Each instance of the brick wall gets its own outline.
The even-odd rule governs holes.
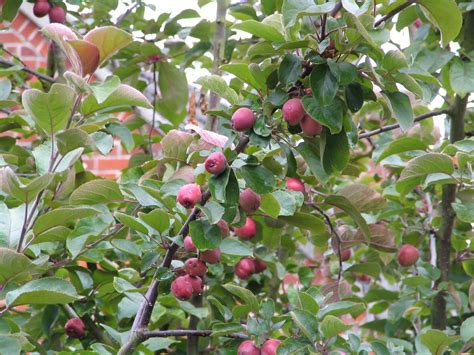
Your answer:
[[[27,67],[36,70],[46,67],[49,44],[49,40],[43,36],[38,25],[29,17],[34,15],[27,14],[20,12],[12,23],[0,23],[0,42],[6,50],[18,57],[24,62]],[[116,178],[120,170],[127,167],[130,156],[122,148],[119,141],[115,141],[113,150],[105,157],[98,154],[91,154],[83,159],[84,163],[88,170],[98,175],[109,178]],[[8,60],[13,59],[7,55],[0,53],[1,56]],[[123,119],[129,115],[122,115]],[[28,142],[21,142],[24,144]]]

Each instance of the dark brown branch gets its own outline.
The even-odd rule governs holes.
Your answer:
[[[396,123],[396,124],[389,125],[381,127],[375,130],[360,134],[358,139],[362,139],[370,137],[381,133],[400,128],[400,124]],[[430,112],[419,116],[415,117],[414,122],[418,122],[431,117],[450,113],[450,109],[445,109],[443,110]]]
[[[342,1],[339,1],[331,12],[330,15],[333,17],[335,17],[337,14],[342,8]]]
[[[182,336],[187,336],[192,335],[200,337],[208,337],[213,335],[213,330],[197,330],[179,329],[177,330],[153,331],[143,332],[141,336],[146,339],[156,337],[161,337]],[[248,339],[247,335],[240,333],[234,333],[232,334],[225,335],[225,337],[241,339]]]
[[[416,2],[416,0],[408,0],[407,2],[397,7],[384,16],[380,19],[374,23],[374,27],[378,27],[381,24],[394,16]]]
[[[42,74],[31,69],[25,66],[20,66],[20,70],[24,71],[37,77],[43,80],[48,82],[53,83],[55,82],[54,78],[51,77],[47,75]],[[14,63],[3,59],[0,59],[0,64],[3,65],[13,67],[18,65]]]

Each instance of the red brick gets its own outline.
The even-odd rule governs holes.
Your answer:
[[[29,37],[33,32],[38,30],[38,29],[37,25],[30,21],[28,21],[26,26],[23,28],[21,32],[23,36],[27,39],[29,38]]]
[[[31,22],[27,17],[20,12],[19,12],[14,20],[11,24],[11,28],[17,29],[21,28],[25,21]]]
[[[21,43],[22,41],[22,40],[16,33],[8,32],[0,32],[0,43]]]
[[[119,158],[99,158],[98,161],[98,170],[121,170],[127,167],[128,165],[129,159]]]
[[[37,31],[36,33],[29,41],[35,48],[39,48],[38,47],[45,37],[40,33],[42,32]]]
[[[22,48],[21,46],[21,51],[20,53],[21,57],[35,57],[36,55],[35,50],[34,52],[31,48],[24,46]]]

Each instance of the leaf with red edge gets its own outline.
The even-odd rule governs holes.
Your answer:
[[[226,143],[228,139],[228,137],[219,134],[211,131],[205,130],[197,126],[192,124],[189,124],[185,126],[186,131],[187,130],[192,130],[199,134],[202,140],[209,144],[220,147],[220,148],[224,148]]]
[[[105,26],[94,29],[87,33],[83,39],[94,44],[99,50],[100,55],[100,59],[99,63],[101,64],[105,61],[111,57],[118,51],[126,46],[133,41],[132,36],[128,33],[118,28],[111,26]]]
[[[72,66],[74,72],[80,75],[81,71],[81,61],[79,56],[75,49],[67,42],[72,41],[78,40],[77,35],[70,29],[66,26],[58,23],[52,23],[45,26],[42,30],[43,34],[55,42],[66,55],[68,59]]]
[[[94,73],[97,68],[99,64],[100,55],[99,50],[94,44],[83,40],[72,40],[66,42],[73,47],[79,57],[82,69],[82,75],[86,75]]]

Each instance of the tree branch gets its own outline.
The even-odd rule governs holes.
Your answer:
[[[400,128],[400,124],[396,122],[396,124],[389,125],[381,127],[375,130],[360,134],[358,138],[361,139],[367,138],[381,133]],[[442,110],[436,111],[431,112],[418,116],[414,118],[414,122],[418,122],[431,117],[450,113],[450,109],[446,109]]]
[[[156,337],[161,337],[182,336],[187,336],[192,335],[200,337],[208,337],[213,335],[213,330],[197,330],[179,329],[177,330],[153,331],[149,331],[143,332],[142,337],[146,339]],[[224,335],[227,337],[241,339],[248,339],[247,335],[240,333],[234,333],[232,334]]]
[[[24,71],[37,77],[43,80],[52,83],[56,82],[55,81],[55,79],[49,76],[35,71],[25,66],[21,66],[19,70]],[[3,65],[13,67],[18,65],[14,63],[3,59],[0,59],[0,64]]]
[[[381,23],[386,22],[386,21],[416,2],[416,0],[408,0],[407,2],[397,7],[384,16],[380,19],[374,23],[374,27],[378,27]]]

